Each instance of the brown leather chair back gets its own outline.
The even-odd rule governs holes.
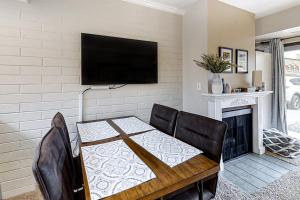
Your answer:
[[[46,200],[74,200],[74,194],[72,184],[72,175],[71,165],[68,158],[68,153],[66,149],[61,135],[58,129],[53,126],[50,131],[44,136],[36,150],[34,161],[32,168],[33,169],[33,173],[43,195]]]
[[[202,116],[181,111],[178,115],[176,129],[175,133],[175,137],[203,151],[206,156],[211,159],[218,163],[220,163],[224,140],[225,134],[227,130],[227,124],[223,122],[212,119]]]
[[[65,120],[63,116],[59,111],[54,117],[52,120],[51,125],[53,127],[55,127],[59,129],[62,136],[63,141],[66,147],[68,153],[68,157],[70,160],[70,162],[72,169],[71,169],[74,175],[73,177],[72,175],[73,188],[78,189],[82,187],[83,183],[81,165],[81,161],[79,156],[75,158],[73,158],[73,154],[71,145],[70,140],[69,134]]]
[[[176,120],[178,112],[177,110],[166,106],[155,104],[154,103],[152,110],[150,121],[150,125],[167,134],[173,136],[176,123]]]
[[[64,143],[65,143],[67,150],[72,157],[73,157],[71,145],[68,131],[66,123],[63,116],[59,111],[54,117],[52,120],[51,124],[51,128],[52,127],[56,126],[55,127],[61,130],[62,135]]]
[[[178,115],[176,127],[175,132],[175,137],[203,151],[204,155],[218,163],[220,163],[224,140],[227,129],[227,124],[219,121],[198,115],[180,111]],[[203,199],[206,200],[210,199],[214,197],[216,193],[218,178],[218,174],[214,174],[204,180],[203,181]],[[170,195],[167,199],[177,200],[182,199],[188,200],[199,199],[199,193],[197,187],[189,186],[193,188],[188,187],[183,190],[178,191]]]

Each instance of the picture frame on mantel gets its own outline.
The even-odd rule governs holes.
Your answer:
[[[227,61],[232,64],[233,62],[233,50],[232,48],[224,47],[219,47],[219,56],[225,61]],[[233,67],[232,67],[229,69],[224,71],[223,73],[233,73]]]
[[[236,50],[236,73],[248,73],[248,62],[249,64],[248,57],[248,52],[247,50],[237,49]]]

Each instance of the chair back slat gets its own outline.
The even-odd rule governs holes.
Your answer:
[[[157,104],[154,104],[152,109],[150,121],[150,125],[154,126],[154,127],[163,132],[169,135],[173,136],[176,123],[176,120],[178,112],[177,110],[169,107]]]
[[[55,127],[59,129],[61,129],[63,139],[66,146],[67,150],[71,156],[72,154],[72,150],[70,140],[69,134],[65,120],[63,116],[59,111],[53,118],[51,123],[51,127]]]
[[[225,134],[227,130],[227,124],[223,122],[202,116],[181,111],[178,115],[176,128],[175,133],[175,137],[197,148],[202,150],[207,157],[219,163],[221,158]]]

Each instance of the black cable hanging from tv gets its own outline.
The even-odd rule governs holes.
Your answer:
[[[124,85],[115,86],[117,85],[110,86],[109,89],[118,89],[123,87],[127,85],[128,84],[122,84]]]
[[[118,89],[126,86],[128,84],[124,84],[122,85],[112,85],[108,87],[109,90]],[[84,94],[88,91],[94,89],[91,87],[89,88],[88,88],[81,92],[82,96]]]

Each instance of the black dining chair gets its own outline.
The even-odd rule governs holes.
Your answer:
[[[56,127],[52,127],[48,133],[44,136],[36,150],[36,152],[32,168],[33,169],[33,173],[38,184],[42,194],[45,200],[75,200],[79,199],[78,194],[74,192],[72,184],[72,176],[73,176],[71,163],[68,157],[68,151],[65,146],[62,136],[61,132]]]
[[[72,148],[71,146],[69,134],[65,120],[63,116],[59,111],[54,117],[52,120],[51,125],[51,127],[55,127],[59,129],[62,136],[63,141],[68,153],[68,157],[70,160],[71,165],[71,169],[73,172],[74,176],[72,177],[73,181],[72,182],[74,190],[82,190],[83,184],[82,170],[81,165],[81,161],[80,156],[74,157],[73,156]],[[80,141],[75,141],[78,142]]]
[[[67,127],[65,120],[63,116],[59,111],[53,118],[51,122],[51,127],[55,127],[61,130],[63,139],[65,144],[67,148],[67,150],[72,156],[72,150],[71,146],[70,139]]]
[[[223,122],[212,119],[202,116],[181,111],[178,115],[175,133],[175,137],[180,140],[193,146],[203,151],[204,155],[214,161],[220,164],[225,135],[227,130],[227,124]],[[195,200],[202,199],[206,200],[210,199],[214,197],[216,193],[218,178],[218,174],[215,174],[199,182],[195,185],[192,185],[186,188],[169,195],[166,199],[179,200]]]
[[[173,136],[176,123],[176,120],[178,112],[176,109],[161,105],[157,104],[154,104],[152,109],[150,121],[150,125],[167,134]]]

